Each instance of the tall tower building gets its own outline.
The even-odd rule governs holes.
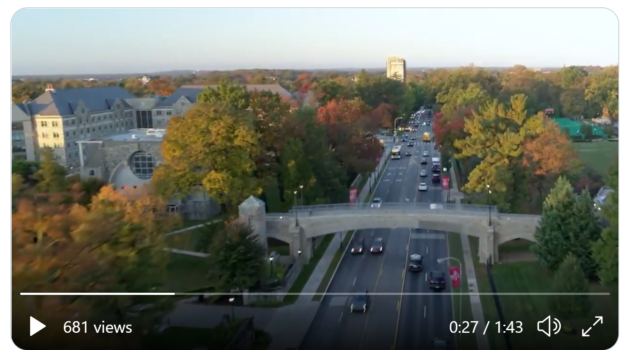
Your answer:
[[[388,57],[386,64],[386,74],[387,78],[397,79],[404,82],[406,78],[406,62],[404,58],[398,57]]]

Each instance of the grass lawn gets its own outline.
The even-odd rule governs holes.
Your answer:
[[[210,284],[207,278],[208,271],[210,270],[208,259],[180,254],[171,253],[169,263],[167,266],[166,285],[165,289],[171,292],[186,292],[201,289],[206,287]]]
[[[573,143],[581,160],[585,165],[589,165],[606,177],[609,168],[618,157],[618,142],[612,142],[602,141],[600,142],[579,142]]]
[[[460,322],[474,320],[470,302],[470,297],[467,295],[452,295],[453,309],[453,319]],[[456,233],[447,233],[448,243],[448,255],[452,257],[456,258],[465,264],[464,260],[463,251],[460,234]],[[477,349],[477,343],[475,334],[471,333],[466,334],[461,334],[461,337],[456,337],[456,342],[462,344],[466,344],[465,348],[473,350]],[[462,293],[467,293],[468,280],[465,271],[460,272],[461,279],[459,288],[453,289],[453,293],[464,292]],[[449,259],[449,265],[454,266],[459,265],[454,261]],[[460,301],[461,299],[461,320],[459,320]],[[465,270],[464,265],[461,269]],[[461,345],[458,347],[463,348]]]
[[[577,331],[577,335],[567,335],[562,332],[549,338],[542,333],[537,331],[537,322],[552,314],[548,309],[547,296],[532,295],[528,296],[500,296],[501,305],[505,315],[506,321],[522,321],[524,333],[511,335],[511,342],[514,350],[525,350],[539,347],[544,343],[546,348],[564,348],[578,350],[585,350],[610,348],[616,342],[618,334],[618,305],[617,292],[603,287],[594,282],[591,286],[591,292],[610,292],[612,296],[592,296],[593,310],[589,316],[585,318],[571,321],[570,325]],[[553,276],[540,266],[538,262],[516,262],[512,263],[495,264],[492,269],[492,273],[499,292],[539,293],[551,292]],[[486,321],[495,322],[499,320],[492,296],[481,296]],[[480,292],[491,292],[484,265],[480,264],[475,260],[477,280]],[[496,333],[489,333],[489,341],[492,350],[506,350],[505,339]],[[590,328],[595,320],[595,316],[603,316],[604,325],[600,325],[593,327],[588,338],[581,337],[581,330]],[[478,239],[470,237],[471,249],[476,252],[478,245]],[[568,321],[560,320],[566,327]]]
[[[213,230],[217,230],[224,226],[223,220],[200,228],[197,228],[170,235],[166,237],[166,245],[170,248],[194,251],[205,251],[208,246],[211,242],[212,237],[211,236]]]
[[[201,348],[211,350],[223,350],[227,344],[232,338],[236,330],[240,324],[237,319],[234,325],[226,326],[221,325],[213,328],[196,328],[174,327],[168,328],[161,333],[148,335],[143,340],[143,349],[159,350],[164,349],[192,350]],[[255,341],[254,346],[250,349],[257,350],[266,350],[271,343],[271,337],[265,332],[255,328]]]
[[[304,265],[301,272],[295,280],[292,286],[287,293],[300,293],[309,279],[312,273],[331,242],[334,234],[330,234],[323,237],[323,241],[314,249],[314,252],[308,264]],[[291,294],[285,296],[283,302],[285,304],[291,304],[295,302],[300,296]]]

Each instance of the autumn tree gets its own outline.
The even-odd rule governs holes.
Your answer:
[[[317,100],[320,105],[325,105],[331,101],[336,100],[352,98],[355,93],[347,86],[342,85],[342,84],[331,79],[318,80],[320,81],[315,82],[312,88],[315,94]]]
[[[443,154],[452,154],[455,152],[454,145],[455,140],[461,139],[465,136],[464,129],[464,119],[472,116],[472,111],[469,107],[452,112],[448,118],[441,112],[434,113],[432,129],[435,144]]]
[[[523,145],[529,138],[536,137],[543,132],[543,117],[542,113],[532,116],[528,116],[525,106],[527,98],[523,95],[512,96],[510,105],[506,107],[495,100],[486,104],[480,108],[479,112],[472,112],[472,117],[464,119],[464,129],[466,137],[459,140],[455,140],[454,145],[458,152],[455,158],[462,159],[470,157],[476,157],[481,161],[471,172],[468,176],[468,182],[463,186],[463,190],[479,193],[486,193],[488,184],[492,189],[494,198],[503,209],[514,210],[522,199],[523,194],[522,181],[516,178],[522,170]]]
[[[602,216],[607,222],[607,227],[605,227],[600,237],[593,245],[592,250],[594,259],[598,266],[597,274],[602,284],[607,285],[614,285],[618,283],[619,273],[619,234],[619,212],[618,203],[619,199],[618,194],[618,161],[613,164],[609,170],[609,176],[607,180],[607,184],[613,191],[607,195],[605,206],[604,204],[602,208]]]
[[[174,117],[169,123],[162,147],[164,162],[156,170],[152,181],[166,198],[176,195],[181,196],[198,191],[201,187],[213,198],[231,208],[251,195],[259,195],[262,189],[254,175],[256,168],[255,161],[260,154],[259,137],[254,128],[254,116],[249,112],[240,111],[225,103],[212,104],[199,102],[182,117]]]
[[[176,88],[173,83],[170,77],[161,77],[157,79],[152,79],[147,85],[148,90],[156,95],[169,96],[174,92]]]
[[[41,160],[38,171],[34,174],[34,178],[37,182],[38,190],[45,192],[58,192],[66,189],[66,183],[65,178],[66,172],[64,168],[57,163],[55,154],[52,148],[46,147],[41,149],[40,150],[40,156]]]
[[[470,83],[465,89],[454,87],[439,93],[436,97],[436,101],[442,104],[441,111],[444,114],[448,116],[452,113],[459,109],[469,107],[483,105],[489,101],[490,97],[486,91],[482,88],[480,84],[474,83]]]
[[[202,103],[215,104],[222,103],[227,104],[236,110],[242,111],[247,109],[249,106],[250,95],[246,87],[237,83],[229,81],[225,79],[220,81],[216,88],[208,87],[198,96],[198,102]]]

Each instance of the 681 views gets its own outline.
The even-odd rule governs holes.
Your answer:
[[[121,324],[122,325],[114,324],[105,324],[105,320],[100,324],[94,324],[93,327],[95,333],[107,333],[111,334],[116,333],[132,333],[132,325],[128,324],[127,325]],[[87,333],[90,328],[86,321],[82,322],[76,321],[66,321],[63,326],[64,333]]]

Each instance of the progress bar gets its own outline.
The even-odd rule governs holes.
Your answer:
[[[502,296],[610,296],[610,293],[603,292],[591,293],[499,293],[469,293],[431,292],[429,293],[367,293],[368,295],[375,296],[422,296],[428,295],[430,296],[451,295]],[[245,293],[206,293],[202,292],[192,293],[184,293],[170,292],[168,293],[20,293],[21,296],[170,296],[185,295],[196,296],[200,295],[211,296],[241,296]],[[269,292],[267,293],[246,293],[247,295],[270,296],[280,295],[284,296],[289,295],[301,295],[314,296],[318,295],[327,296],[342,296],[365,295],[366,293],[288,293]]]

